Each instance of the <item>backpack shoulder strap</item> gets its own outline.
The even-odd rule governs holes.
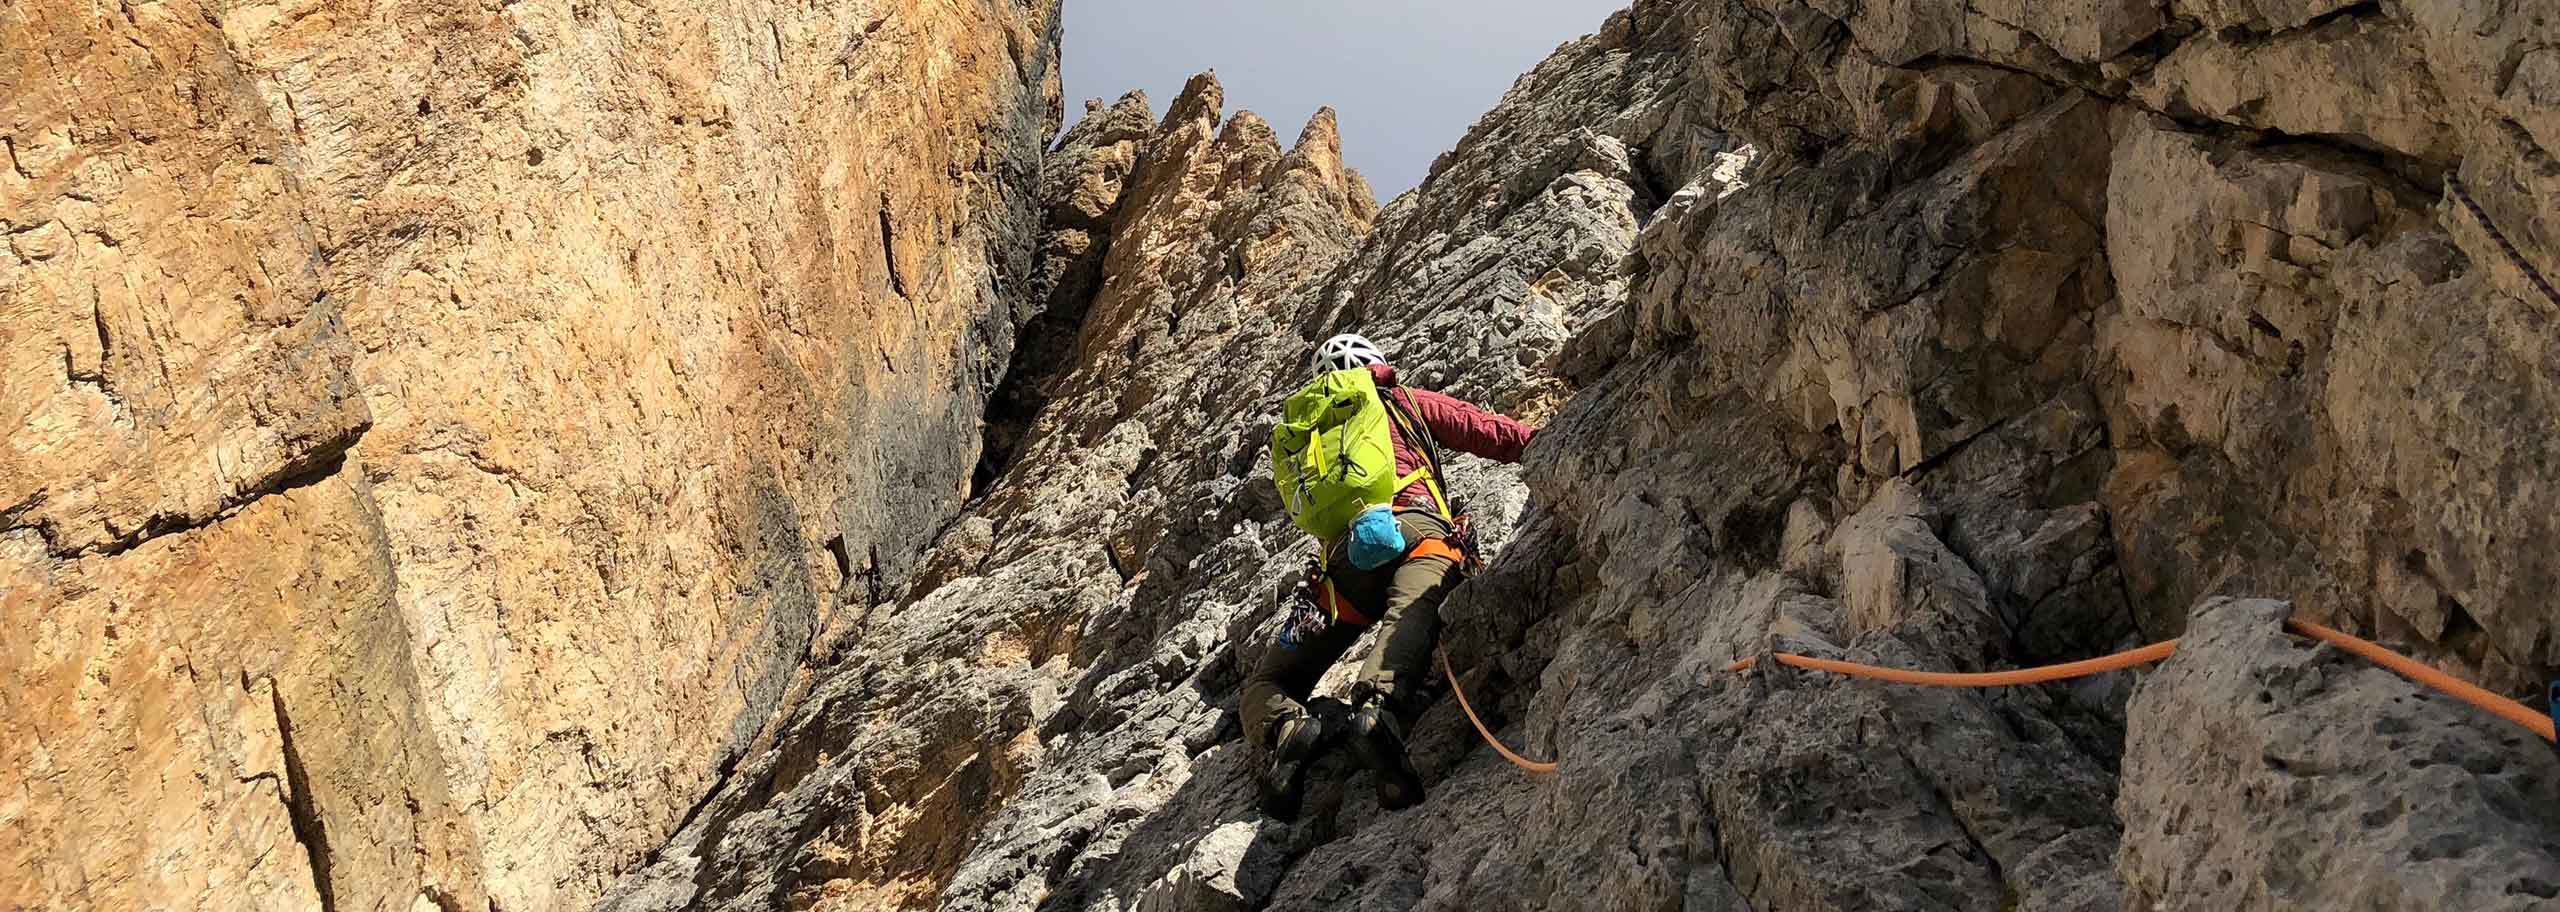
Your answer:
[[[1404,397],[1404,391],[1400,386],[1381,391],[1381,401],[1386,405],[1392,421],[1410,438],[1418,442],[1417,450],[1423,455],[1424,465],[1415,472],[1426,482],[1440,516],[1445,520],[1452,520],[1452,511],[1440,482],[1443,475],[1435,439]],[[1399,479],[1398,490],[1410,484],[1409,480]]]

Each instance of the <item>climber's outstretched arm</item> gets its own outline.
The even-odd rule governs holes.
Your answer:
[[[1481,457],[1508,463],[1519,462],[1536,429],[1511,418],[1481,409],[1470,403],[1436,392],[1408,388],[1400,391],[1437,442],[1447,447]]]
[[[1472,455],[1508,463],[1517,463],[1537,429],[1505,416],[1486,411],[1462,400],[1432,391],[1400,387],[1394,366],[1384,363],[1368,365],[1374,381],[1387,393],[1406,405],[1425,426],[1437,443]]]

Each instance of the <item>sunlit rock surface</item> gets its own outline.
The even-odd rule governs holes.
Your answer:
[[[2377,638],[2494,690],[2522,697],[2560,670],[2553,527],[2560,510],[2559,291],[2560,18],[2515,2],[1643,0],[1525,74],[1412,191],[1382,206],[1349,167],[1330,111],[1285,138],[1198,76],[1159,115],[1134,94],[1050,137],[1053,7],[994,4],[645,17],[606,9],[483,9],[11,11],[5,200],[9,441],[0,462],[0,607],[12,628],[0,760],[0,904],[1036,910],[2542,908],[2560,900],[2560,757],[2529,732],[2279,629],[2288,612]],[[1450,483],[1498,553],[1443,606],[1449,661],[1500,738],[1561,772],[1532,778],[1501,760],[1443,698],[1412,733],[1430,800],[1387,814],[1348,759],[1329,760],[1298,822],[1258,813],[1234,699],[1308,550],[1270,490],[1264,434],[1316,340],[1346,329],[1383,341],[1405,378],[1544,425],[1520,468],[1453,459]],[[2077,660],[2175,636],[2185,645],[2159,667],[2000,691],[1909,688],[1737,660],[1774,650],[1967,672]]]
[[[673,831],[779,704],[817,629],[905,571],[967,496],[982,410],[1029,309],[1040,143],[1055,129],[1055,3],[868,3],[629,6],[582,3],[18,3],[0,18],[0,481],[0,677],[0,907],[539,910],[587,906]]]

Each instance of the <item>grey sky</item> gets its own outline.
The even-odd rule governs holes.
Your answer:
[[[1445,150],[1523,73],[1564,42],[1595,31],[1626,0],[1066,0],[1063,77],[1068,119],[1080,117],[1084,98],[1113,99],[1131,89],[1145,89],[1159,117],[1190,75],[1214,68],[1225,90],[1226,113],[1249,109],[1269,120],[1286,144],[1318,107],[1330,104],[1338,113],[1346,160],[1372,183],[1383,202],[1418,183],[1436,155]]]

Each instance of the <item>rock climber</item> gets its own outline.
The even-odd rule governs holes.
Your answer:
[[[1294,816],[1298,792],[1320,748],[1343,742],[1376,774],[1380,805],[1395,810],[1420,802],[1424,788],[1406,753],[1404,733],[1428,700],[1429,662],[1440,632],[1439,604],[1464,576],[1471,553],[1465,522],[1445,497],[1437,450],[1440,445],[1485,458],[1515,464],[1537,429],[1444,394],[1398,385],[1395,369],[1378,346],[1357,333],[1328,338],[1310,358],[1315,379],[1289,399],[1271,444],[1274,476],[1293,521],[1316,537],[1318,551],[1279,638],[1252,663],[1239,707],[1248,741],[1265,752],[1262,799],[1275,816]],[[1364,665],[1346,712],[1334,701],[1305,702],[1321,677],[1373,625],[1381,626],[1380,644]]]

